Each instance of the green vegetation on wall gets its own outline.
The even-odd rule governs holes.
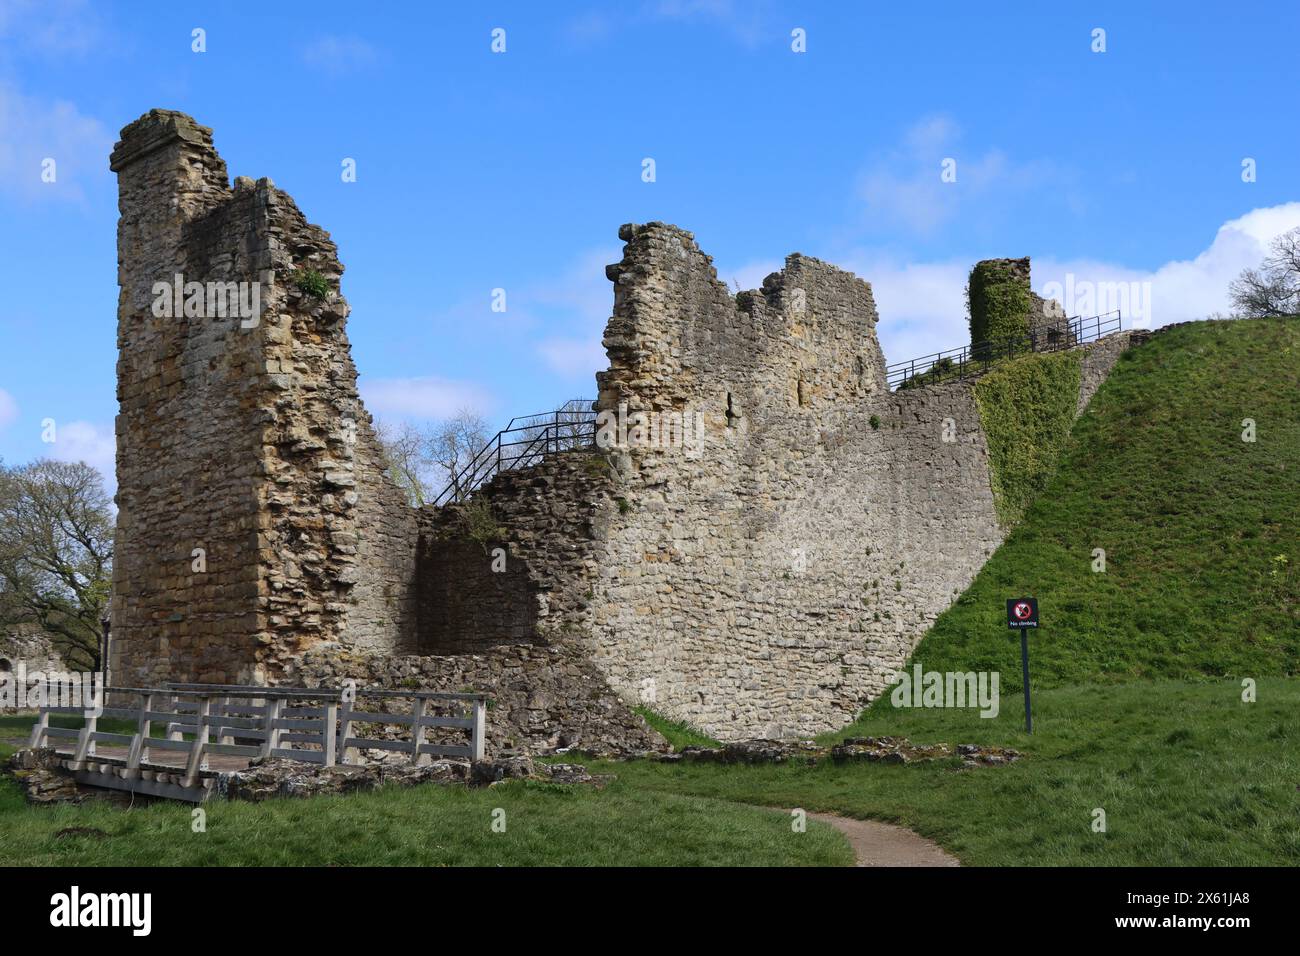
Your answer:
[[[972,344],[990,341],[1001,341],[1028,333],[1031,302],[1028,283],[1017,276],[1008,266],[992,261],[981,261],[971,270],[966,291]]]
[[[721,743],[687,723],[670,719],[645,706],[634,707],[634,712],[643,717],[650,726],[668,740],[674,750],[678,751],[687,746],[719,747]]]
[[[1005,527],[1017,524],[1026,510],[1051,479],[1069,437],[1076,411],[1081,372],[1080,352],[1073,351],[1020,356],[982,377],[973,389],[989,448],[991,485],[999,518]]]

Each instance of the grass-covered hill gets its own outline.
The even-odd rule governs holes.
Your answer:
[[[1293,676],[1300,670],[1300,318],[1198,322],[1167,329],[1124,355],[1064,444],[1058,469],[1008,538],[953,607],[940,617],[913,657],[929,671],[1001,670],[1004,690],[1019,686],[1019,641],[1005,625],[1005,598],[1026,595],[1038,597],[1043,625],[1031,638],[1034,684],[1043,686],[1126,679]],[[1105,551],[1105,572],[1093,571],[1096,548]],[[1243,440],[1250,419],[1254,424],[1254,441]]]

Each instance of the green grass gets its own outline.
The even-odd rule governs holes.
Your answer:
[[[665,738],[676,751],[689,746],[719,747],[721,743],[684,722],[675,721],[661,715],[647,707],[641,706],[633,710],[645,719],[648,724]]]
[[[637,866],[830,866],[851,864],[853,857],[845,839],[828,825],[810,823],[806,833],[793,833],[787,816],[764,809],[736,806],[705,798],[665,794],[615,782],[602,792],[588,787],[514,782],[489,788],[429,785],[345,796],[273,800],[258,804],[217,801],[205,805],[206,832],[192,833],[192,806],[163,800],[127,809],[104,801],[48,807],[27,806],[15,781],[0,777],[0,865],[113,866],[506,865]],[[57,836],[60,830],[75,827],[91,828],[106,835]],[[505,810],[505,833],[492,832],[495,809]],[[12,748],[0,747],[0,756],[7,757]]]
[[[737,806],[705,798],[667,795],[614,782],[602,792],[589,787],[517,782],[486,788],[429,785],[338,797],[272,800],[258,804],[217,801],[205,805],[207,832],[191,832],[192,806],[160,800],[128,809],[98,800],[75,806],[36,807],[27,805],[14,779],[0,775],[0,865],[92,866],[223,865],[306,866],[310,865],[833,866],[852,864],[853,856],[844,838],[828,825],[810,824],[806,833],[793,833],[788,817],[763,809]],[[0,716],[0,740],[26,738],[32,724],[32,715]],[[87,827],[108,836],[56,836],[61,829]],[[493,810],[505,809],[506,832],[492,832]],[[58,715],[51,722],[63,726],[79,726],[80,718]],[[0,762],[17,748],[0,743]]]
[[[1258,703],[1243,703],[1237,682],[1105,684],[1060,688],[1035,694],[1035,734],[1024,734],[1021,700],[1004,693],[999,717],[981,720],[973,710],[894,710],[886,700],[841,734],[906,734],[916,742],[979,743],[1013,746],[1027,756],[1011,766],[962,769],[958,760],[908,765],[729,766],[640,762],[609,765],[629,787],[763,805],[798,807],[903,824],[941,844],[968,865],[1300,866],[1300,681],[1274,678],[1260,681]],[[1093,810],[1105,810],[1107,832],[1092,832]]]
[[[1073,431],[1057,474],[962,596],[936,623],[914,654],[927,670],[1002,671],[1004,692],[1019,687],[1019,639],[1005,627],[1005,598],[1027,594],[1038,596],[1043,627],[1032,636],[1034,675],[1040,687],[1109,680],[1296,675],[1300,649],[1300,459],[1300,320],[1286,319],[1203,323],[1172,329],[1124,355]],[[1244,418],[1256,420],[1256,442],[1241,441]],[[1091,571],[1096,548],[1105,549],[1106,572]]]

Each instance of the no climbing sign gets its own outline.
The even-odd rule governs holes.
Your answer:
[[[1032,733],[1032,714],[1030,696],[1030,681],[1028,651],[1027,628],[1037,628],[1039,624],[1037,598],[1025,597],[1006,600],[1008,628],[1020,630],[1021,638],[1023,685],[1024,692],[1026,724],[1027,733]]]
[[[1007,599],[1007,614],[1008,628],[1035,628],[1039,627],[1038,608],[1036,598]]]

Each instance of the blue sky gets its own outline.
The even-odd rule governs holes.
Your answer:
[[[232,175],[269,176],[338,242],[352,314],[349,329],[367,403],[380,418],[427,418],[473,404],[493,423],[593,393],[601,332],[613,299],[602,266],[619,258],[618,225],[661,218],[692,230],[727,282],[753,288],[793,250],[821,257],[872,280],[881,314],[880,334],[890,360],[960,344],[966,338],[961,291],[968,266],[981,257],[1033,255],[1035,283],[1133,281],[1138,324],[1163,324],[1224,310],[1227,280],[1259,259],[1270,236],[1300,224],[1300,131],[1293,119],[1300,9],[1293,1],[1209,10],[1210,4],[731,3],[672,0],[599,4],[217,4],[0,2],[0,457],[11,464],[42,455],[83,458],[111,468],[116,311],[116,190],[106,161],[119,128],[154,106],[183,110],[211,128]],[[40,441],[44,418],[60,425],[54,445]],[[41,182],[43,158],[57,160],[57,181]],[[507,290],[506,314],[489,309],[496,287]],[[941,182],[942,160],[956,160],[957,182]],[[341,181],[343,159],[356,159],[357,182]],[[505,29],[506,52],[491,52],[492,29]],[[191,50],[193,29],[206,30],[206,53]],[[806,53],[791,50],[793,29],[806,30]],[[641,181],[645,157],[656,161],[656,182]],[[1255,161],[1256,181],[1242,181],[1244,159]],[[1105,30],[1105,52],[1093,52],[1096,28]]]

